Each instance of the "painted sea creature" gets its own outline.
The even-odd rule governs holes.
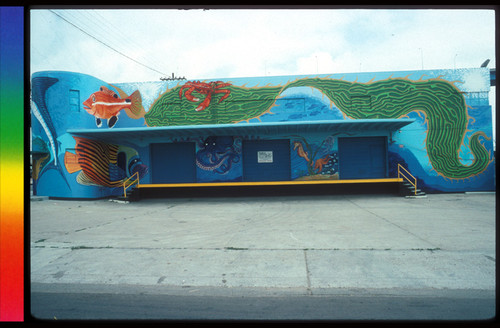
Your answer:
[[[49,77],[34,77],[31,82],[31,98],[30,106],[33,114],[37,120],[38,120],[46,135],[48,140],[51,158],[43,167],[40,171],[37,176],[40,177],[49,169],[56,169],[61,175],[65,183],[69,186],[61,167],[58,163],[59,148],[57,144],[57,137],[56,130],[53,124],[51,116],[47,107],[46,98],[46,94],[48,89],[57,83],[60,79]]]
[[[297,154],[301,157],[303,158],[308,162],[310,162],[310,160],[308,156],[308,153],[305,151],[304,150],[302,143],[299,141],[295,141],[293,142],[294,146],[293,150],[297,150]]]
[[[439,78],[415,81],[404,78],[391,78],[375,82],[361,83],[325,78],[311,78],[299,79],[286,85],[283,91],[288,88],[306,86],[316,88],[326,95],[345,116],[354,119],[375,119],[400,118],[414,111],[424,113],[427,127],[426,149],[431,164],[436,173],[446,178],[457,179],[464,179],[479,174],[485,170],[493,160],[490,154],[479,138],[486,140],[491,140],[483,131],[477,131],[470,136],[468,143],[474,159],[471,165],[463,165],[459,159],[459,150],[465,143],[468,122],[470,118],[462,92],[452,82]],[[369,103],[361,100],[367,98],[371,99]]]
[[[317,160],[315,163],[315,170],[317,170],[317,174],[333,175],[334,174],[338,172],[338,154],[335,152],[329,154],[322,158]]]
[[[43,139],[39,136],[33,135],[32,142],[32,156],[31,154],[32,162],[32,176],[34,184],[33,185],[35,188],[36,184],[36,180],[38,180],[39,174],[44,166],[50,159],[50,152],[48,148],[48,143]]]
[[[230,91],[230,97],[223,107],[213,103],[209,110],[196,115],[190,115],[191,109],[179,104],[178,97],[186,87],[196,87],[191,84],[175,87],[167,91],[156,100],[144,117],[147,126],[191,125],[200,124],[214,124],[214,116],[218,124],[236,123],[258,118],[269,112],[281,94],[288,89],[296,87],[310,87],[318,90],[330,100],[346,119],[383,119],[402,118],[412,112],[420,112],[425,115],[425,122],[428,128],[425,147],[431,164],[436,173],[445,178],[454,179],[465,179],[479,174],[485,171],[493,161],[492,155],[486,147],[485,140],[492,140],[482,131],[476,131],[470,137],[466,135],[470,118],[464,96],[454,83],[439,77],[423,80],[411,80],[407,78],[390,78],[378,81],[363,83],[325,77],[326,78],[300,78],[281,86],[248,87],[231,85],[226,88]],[[474,159],[471,165],[464,165],[459,158],[459,150],[467,143]]]
[[[225,88],[230,91],[230,95],[223,103],[215,102],[211,102],[209,110],[200,111],[193,114],[193,106],[189,106],[189,101],[184,103],[179,100],[179,94],[183,86],[177,86],[167,90],[155,100],[148,111],[144,116],[146,125],[150,127],[157,126],[171,126],[186,125],[209,124],[227,124],[248,121],[266,114],[273,105],[278,94],[283,87],[279,86],[271,87],[267,86],[263,87],[255,87],[249,88],[230,85]],[[217,113],[216,122],[214,122],[214,113]],[[197,95],[194,91],[192,95]]]
[[[48,159],[50,155],[49,153],[45,153],[47,154],[43,155],[40,157],[39,158],[35,156],[36,157],[32,159],[33,163],[32,172],[32,177],[34,181],[38,180],[40,169],[43,165],[46,160],[48,160]],[[36,186],[36,181],[35,184]]]
[[[203,142],[198,145],[199,149],[196,155],[196,163],[199,168],[203,170],[210,171],[220,174],[226,174],[231,168],[233,163],[236,163],[240,161],[240,157],[241,149],[239,144],[230,136],[219,136],[217,137],[209,137],[203,140]]]
[[[107,124],[109,128],[112,128],[118,120],[118,114],[123,109],[128,109],[133,113],[138,115],[141,111],[142,107],[142,98],[140,92],[137,90],[133,92],[130,96],[122,98],[115,92],[102,85],[99,91],[92,93],[88,99],[82,103],[86,111],[91,115],[95,116],[97,128],[102,126],[102,119],[108,119]]]
[[[77,182],[84,185],[90,185],[110,187],[121,187],[124,181],[133,175],[137,172],[140,179],[148,172],[148,168],[140,159],[136,150],[126,146],[109,144],[89,139],[73,136],[76,141],[75,152],[66,151],[64,158],[66,170],[70,173],[80,172],[77,177]]]
[[[180,89],[179,96],[182,100],[182,96],[183,92],[187,100],[192,102],[196,102],[200,101],[200,98],[193,96],[192,93],[196,92],[202,95],[205,95],[205,98],[194,111],[202,111],[207,108],[210,104],[212,96],[215,94],[223,93],[224,95],[220,98],[218,103],[220,103],[230,95],[230,90],[222,89],[231,85],[230,83],[224,83],[221,81],[213,81],[208,83],[197,81],[193,81],[185,83]],[[187,87],[189,90],[184,91]]]
[[[40,123],[46,134],[52,151],[54,164],[57,165],[57,148],[55,144],[56,134],[55,129],[52,123],[48,110],[46,102],[46,93],[49,88],[60,80],[56,78],[46,77],[36,77],[32,79],[32,99],[31,108],[34,115]]]
[[[327,164],[330,158],[330,155],[326,155],[326,156],[315,161],[314,169],[319,173],[323,170],[323,165]]]

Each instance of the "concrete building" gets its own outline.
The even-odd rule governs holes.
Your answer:
[[[139,178],[141,187],[156,185],[223,185],[234,184],[339,183],[366,181],[396,181],[400,170],[406,171],[416,178],[418,187],[427,193],[495,190],[495,168],[492,135],[492,116],[488,95],[493,75],[488,68],[412,71],[248,78],[213,79],[200,81],[164,81],[111,84],[88,75],[70,72],[48,71],[33,73],[31,82],[32,94],[31,111],[34,195],[68,198],[97,198],[123,194],[123,186]]]

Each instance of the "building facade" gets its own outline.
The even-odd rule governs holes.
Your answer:
[[[112,84],[88,75],[70,72],[48,71],[33,73],[31,81],[31,115],[34,194],[66,198],[98,198],[122,194],[124,180],[139,176],[141,184],[290,181],[377,179],[396,177],[398,163],[406,168],[417,178],[419,187],[427,193],[495,190],[491,107],[489,103],[490,70],[486,68],[413,71],[296,76],[126,83]]]

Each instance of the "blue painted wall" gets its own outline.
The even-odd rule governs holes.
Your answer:
[[[151,182],[150,142],[194,142],[196,149],[196,178],[198,182],[243,181],[242,145],[245,140],[290,139],[291,180],[324,179],[339,179],[339,165],[338,138],[353,136],[384,136],[388,138],[389,176],[395,176],[397,163],[403,164],[418,178],[419,184],[427,193],[495,190],[491,108],[488,99],[490,78],[488,68],[472,69],[389,72],[227,79],[199,81],[170,81],[112,84],[85,74],[53,71],[33,73],[32,78],[32,123],[33,151],[40,152],[34,160],[34,181],[37,194],[58,197],[97,198],[121,193],[120,183],[137,171],[141,176],[141,182]],[[300,135],[249,135],[227,136],[194,135],[189,137],[139,139],[131,137],[112,143],[102,140],[83,141],[66,131],[73,129],[118,130],[124,128],[203,124],[340,120],[354,120],[360,118],[365,119],[388,118],[412,118],[416,121],[396,132],[334,133],[304,133]],[[98,149],[102,156],[96,158],[84,154],[89,149]],[[102,104],[114,106],[112,114],[106,114]]]

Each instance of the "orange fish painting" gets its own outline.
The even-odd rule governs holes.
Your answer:
[[[143,108],[142,105],[142,98],[140,92],[137,90],[127,97],[122,97],[127,95],[123,93],[121,97],[115,92],[102,85],[99,91],[93,93],[87,100],[83,102],[84,107],[87,112],[95,117],[97,127],[102,127],[102,119],[107,119],[108,127],[111,128],[115,125],[118,120],[118,114],[123,109],[129,110],[131,112],[136,115],[140,113]]]
[[[76,179],[77,182],[83,185],[90,185],[110,187],[122,187],[124,181],[131,177],[137,172],[140,179],[148,172],[148,168],[141,160],[136,150],[126,146],[105,143],[85,138],[73,136],[76,142],[74,152],[70,151],[66,151],[64,158],[64,164],[69,174],[79,172]]]

